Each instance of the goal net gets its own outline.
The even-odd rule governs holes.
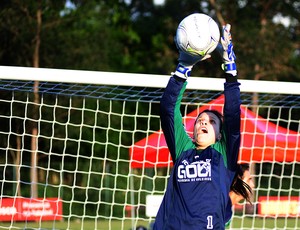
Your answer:
[[[139,225],[150,229],[165,190],[172,165],[168,150],[160,128],[159,109],[159,101],[170,76],[103,72],[14,67],[0,66],[0,123],[0,184],[1,188],[0,209],[0,229],[136,229]],[[239,161],[250,163],[255,185],[253,204],[240,203],[234,207],[234,216],[230,229],[300,229],[300,199],[300,83],[240,80],[242,103],[242,137]],[[190,77],[181,107],[187,131],[191,131],[194,120],[200,110],[206,108],[222,109],[223,99],[223,79],[196,77]]]

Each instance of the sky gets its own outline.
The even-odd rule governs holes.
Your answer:
[[[163,5],[165,1],[166,0],[154,0],[154,4],[159,5]]]
[[[154,4],[157,5],[163,5],[165,2],[165,0],[153,0]],[[126,3],[130,3],[132,1],[130,0],[125,0]]]

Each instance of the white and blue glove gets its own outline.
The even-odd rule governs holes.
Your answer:
[[[177,43],[176,37],[174,40],[177,48],[179,52],[179,56],[178,61],[179,63],[174,74],[179,77],[182,78],[187,79],[189,75],[190,77],[191,70],[195,64],[206,59],[211,57],[212,56],[208,54],[204,56],[197,55],[193,55],[189,53],[182,50],[181,49]]]
[[[219,45],[217,49],[218,49],[223,59],[222,69],[227,73],[232,75],[235,76],[237,75],[237,70],[235,61],[236,59],[235,52],[234,54],[233,47],[231,33],[230,34],[231,25],[229,24],[225,24],[227,25],[223,26],[223,35],[221,38],[221,45]]]

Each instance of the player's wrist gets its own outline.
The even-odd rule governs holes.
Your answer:
[[[176,69],[175,73],[172,73],[175,75],[180,78],[185,79],[186,79],[190,76],[191,72],[192,66],[186,66],[180,63],[179,63]]]
[[[224,62],[222,65],[222,69],[223,69],[225,73],[230,74],[233,76],[236,76],[237,74],[237,69],[235,61],[230,61],[228,62]]]
[[[231,83],[239,81],[238,80],[238,76],[237,75],[233,76],[232,74],[228,73],[224,73],[225,79],[227,83]]]

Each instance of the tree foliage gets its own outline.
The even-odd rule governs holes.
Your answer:
[[[207,1],[185,0],[166,0],[163,5],[155,5],[153,0],[110,1],[98,0],[85,1],[81,0],[68,1],[42,1],[42,23],[40,57],[40,67],[95,70],[145,73],[168,74],[173,70],[177,62],[177,51],[173,41],[178,23],[187,15],[194,12],[202,12],[210,15],[221,24],[218,15],[218,11],[225,21],[231,24],[235,48],[238,59],[239,74],[241,78],[252,79],[298,81],[299,77],[299,1],[283,1],[261,0],[247,1],[211,0]],[[1,1],[1,19],[0,39],[1,43],[0,61],[1,65],[33,66],[32,61],[36,28],[36,14],[37,5],[36,1]],[[219,67],[220,61],[218,56],[194,67],[193,76],[213,76],[220,77],[221,71]],[[284,25],[279,21],[280,17],[286,19],[290,24]]]

